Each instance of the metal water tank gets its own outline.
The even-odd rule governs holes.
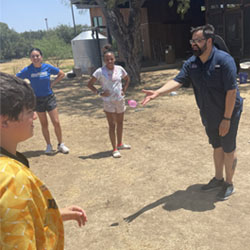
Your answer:
[[[92,74],[93,71],[99,67],[101,67],[103,59],[102,58],[102,53],[101,49],[108,43],[108,41],[106,37],[100,34],[98,34],[98,40],[97,38],[96,31],[88,30],[81,32],[78,36],[77,36],[71,40],[72,49],[74,61],[75,66],[74,67],[76,71],[81,71],[82,74]]]

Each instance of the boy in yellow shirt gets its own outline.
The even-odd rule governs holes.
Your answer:
[[[0,241],[1,249],[5,250],[10,249],[20,249],[24,250],[29,249],[64,249],[64,238],[63,221],[68,220],[76,220],[80,226],[84,225],[87,220],[86,214],[84,210],[76,205],[59,210],[56,203],[47,187],[30,171],[28,160],[20,153],[16,151],[18,143],[27,139],[33,135],[33,120],[37,119],[34,111],[35,103],[35,97],[32,88],[24,81],[16,77],[0,72],[0,165]]]

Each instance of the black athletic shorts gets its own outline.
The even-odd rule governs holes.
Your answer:
[[[46,112],[46,111],[48,112],[56,108],[57,107],[56,98],[54,94],[51,95],[43,97],[37,97],[36,100],[36,107],[35,111],[40,112]]]
[[[230,127],[229,131],[224,137],[220,136],[219,135],[219,129],[210,129],[206,128],[206,132],[209,139],[209,143],[214,147],[212,148],[217,148],[222,147],[225,153],[230,153],[236,149],[236,139],[238,128],[240,118],[240,114],[239,116],[233,118],[230,123]]]

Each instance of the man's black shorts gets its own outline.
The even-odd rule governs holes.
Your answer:
[[[236,149],[236,139],[238,128],[240,117],[241,115],[238,116],[233,118],[230,122],[230,128],[229,132],[224,136],[225,137],[219,136],[219,129],[210,129],[206,128],[206,132],[209,139],[209,143],[214,147],[212,148],[217,148],[222,147],[225,153],[230,153]]]
[[[39,112],[46,112],[46,111],[48,112],[56,108],[57,107],[56,98],[53,93],[52,95],[51,95],[44,97],[37,97],[36,100],[36,111]]]

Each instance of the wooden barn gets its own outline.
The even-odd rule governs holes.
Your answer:
[[[141,10],[141,29],[143,49],[143,57],[144,61],[162,62],[166,60],[166,55],[165,50],[172,49],[173,58],[185,58],[189,55],[190,49],[189,41],[190,37],[190,28],[208,23],[213,24],[217,34],[223,37],[233,56],[238,59],[250,58],[250,0],[190,0],[190,8],[183,18],[176,12],[176,6],[169,8],[169,1],[165,0],[146,0]],[[70,0],[78,9],[89,9],[90,13],[92,26],[106,26],[105,18],[101,10],[94,0]],[[129,8],[128,4],[124,4],[121,8],[121,12],[125,18],[128,16]],[[109,36],[108,28],[101,31],[104,35]]]
[[[185,58],[190,48],[189,42],[190,36],[190,29],[191,27],[205,24],[205,5],[204,0],[191,0],[190,6],[189,10],[182,20],[181,16],[176,12],[176,6],[169,7],[169,1],[163,0],[146,0],[141,10],[141,29],[143,49],[143,59],[146,61],[153,61],[158,62],[165,61],[165,53],[166,49],[172,49],[174,54],[174,58]],[[101,9],[93,0],[70,0],[78,9],[89,9],[90,13],[92,26],[106,26],[106,21]],[[129,8],[128,4],[121,6],[121,11],[126,20],[127,15],[128,17]],[[108,30],[104,28],[101,32],[108,37]]]
[[[217,33],[224,38],[229,49],[232,55],[239,60],[246,58],[250,58],[250,0],[206,0],[206,22],[212,24],[215,28]]]

